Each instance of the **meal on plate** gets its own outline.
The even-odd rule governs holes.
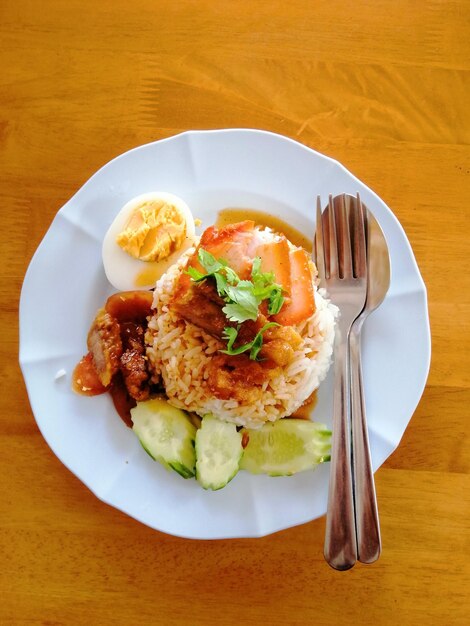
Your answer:
[[[111,296],[95,316],[87,337],[88,353],[75,368],[73,383],[75,391],[88,395],[109,392],[119,414],[136,433],[145,449],[153,458],[187,478],[195,476],[205,489],[218,489],[226,485],[240,469],[273,475],[288,475],[311,468],[329,459],[330,433],[324,425],[294,416],[310,400],[329,369],[337,310],[316,287],[316,269],[306,249],[295,245],[283,234],[249,219],[207,228],[196,238],[193,218],[187,204],[172,194],[156,193],[142,195],[125,205],[111,226],[103,243],[103,259],[107,278],[120,292]],[[160,276],[146,291],[146,280]]]

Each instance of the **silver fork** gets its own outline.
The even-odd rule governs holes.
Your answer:
[[[365,223],[362,203],[357,201],[356,210],[347,215],[345,197],[335,207],[330,194],[328,209],[328,220],[323,223],[320,197],[317,198],[316,234],[315,243],[318,268],[332,302],[339,307],[340,313],[335,336],[335,361],[334,366],[335,384],[333,406],[333,429],[329,488],[324,555],[328,563],[335,569],[344,570],[351,568],[357,560],[357,547],[354,509],[351,458],[351,419],[349,345],[348,337],[353,323],[364,307],[367,290],[367,273]]]

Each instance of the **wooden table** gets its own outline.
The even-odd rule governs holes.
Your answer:
[[[463,0],[332,1],[215,1],[101,0],[91,3],[75,0],[3,0],[0,10],[1,87],[0,96],[1,220],[2,224],[0,458],[0,624],[139,624],[184,625],[411,624],[453,625],[468,623],[469,565],[469,264],[470,128],[468,111],[470,79],[470,5]],[[322,557],[324,518],[258,540],[192,541],[156,533],[97,500],[57,459],[37,431],[18,365],[18,298],[26,267],[59,208],[100,166],[127,149],[189,129],[254,127],[285,134],[342,162],[386,201],[405,228],[427,286],[433,339],[433,358],[427,388],[398,449],[376,474],[384,547],[379,562],[339,574],[328,567]]]

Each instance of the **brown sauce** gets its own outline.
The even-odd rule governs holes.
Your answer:
[[[312,252],[312,241],[298,230],[280,218],[258,210],[246,208],[227,208],[219,210],[215,225],[220,227],[246,220],[253,220],[257,225],[269,227],[276,232],[284,234],[294,245],[302,247],[308,252]]]
[[[219,210],[215,224],[220,227],[235,223],[249,219],[253,220],[257,225],[269,227],[278,233],[283,233],[294,245],[302,247],[310,253],[312,250],[312,241],[298,230],[280,218],[269,214],[263,211],[246,208],[227,208]],[[175,260],[175,255],[171,255],[170,260],[166,259],[161,261],[148,262],[144,268],[138,273],[135,279],[135,287],[145,287],[149,285],[154,285],[156,282]],[[181,250],[181,254],[188,247],[188,243]]]
[[[311,419],[311,415],[317,403],[317,390],[315,390],[307,399],[290,417],[292,418],[309,420]]]
[[[128,427],[132,428],[133,424],[131,418],[131,411],[138,403],[129,395],[122,377],[120,371],[113,379],[112,383],[109,390],[116,411],[121,418]]]

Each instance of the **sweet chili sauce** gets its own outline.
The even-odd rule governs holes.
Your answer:
[[[96,370],[91,352],[89,352],[81,359],[74,369],[72,377],[72,387],[75,392],[81,395],[91,396],[98,395],[106,392],[107,388],[102,385],[97,373]]]

